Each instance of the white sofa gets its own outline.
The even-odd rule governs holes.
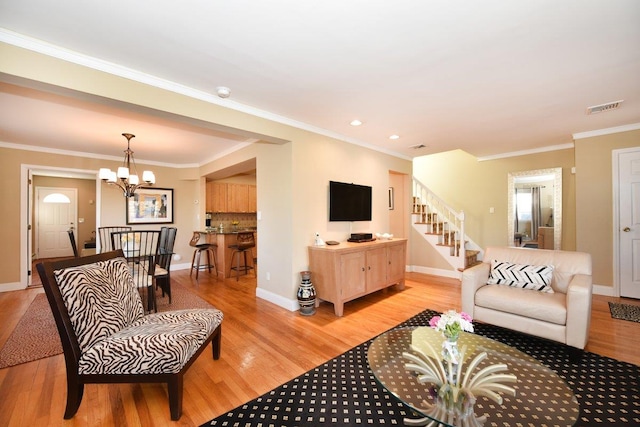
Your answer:
[[[462,309],[472,316],[474,320],[499,326],[560,342],[579,349],[584,349],[588,339],[590,323],[592,294],[592,266],[590,253],[509,247],[489,247],[485,250],[483,263],[464,271],[462,278]],[[553,271],[550,283],[553,293],[499,284],[487,284],[490,274],[492,260],[522,265],[553,265]]]

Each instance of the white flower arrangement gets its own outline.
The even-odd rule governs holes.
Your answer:
[[[474,332],[474,328],[472,323],[472,319],[470,315],[464,312],[459,313],[454,310],[450,310],[438,316],[432,317],[428,325],[437,331],[442,332],[446,338],[450,338],[457,339],[461,331]]]

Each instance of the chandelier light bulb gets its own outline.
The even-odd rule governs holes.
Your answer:
[[[125,167],[119,167],[117,171],[117,177],[120,179],[125,179],[129,178],[129,168]]]
[[[144,171],[142,177],[142,178],[145,183],[154,184],[155,182],[155,176],[153,172],[151,171]]]

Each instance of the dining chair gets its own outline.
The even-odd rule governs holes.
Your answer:
[[[77,247],[73,229],[69,229],[67,232],[69,237],[71,246],[74,254],[74,257],[79,257],[79,255]]]
[[[143,300],[146,300],[146,311],[150,312],[157,309],[155,299],[155,292],[153,288],[154,275],[159,244],[160,230],[131,230],[127,231],[117,231],[111,233],[111,244],[115,251],[121,248],[128,263],[135,285],[143,295]]]
[[[132,226],[105,226],[98,228],[98,234],[100,250],[101,253],[112,251],[114,250],[111,241],[111,233],[114,232],[124,231],[128,231],[132,230]]]
[[[177,233],[177,227],[161,227],[160,232],[159,242],[155,268],[154,277],[156,284],[156,290],[159,286],[162,291],[163,298],[166,292],[170,304],[171,302],[170,269],[174,245]]]

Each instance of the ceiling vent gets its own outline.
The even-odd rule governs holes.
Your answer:
[[[427,146],[423,144],[416,144],[418,145],[409,146],[409,148],[415,149],[419,149],[426,148]]]
[[[624,100],[620,100],[618,101],[612,102],[599,105],[593,106],[587,108],[587,115],[618,109],[623,101]]]

